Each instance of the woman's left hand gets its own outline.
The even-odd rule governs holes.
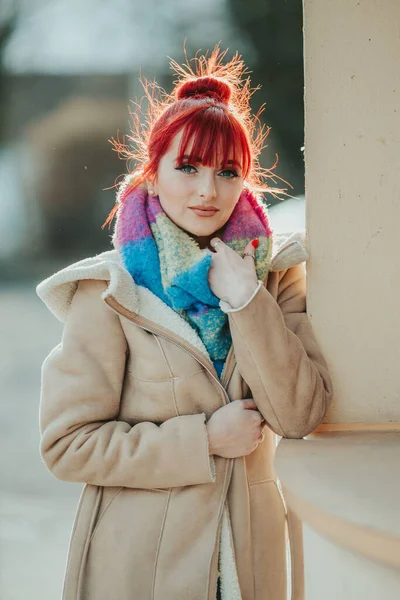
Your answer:
[[[212,255],[212,265],[209,271],[208,279],[211,290],[217,297],[228,302],[233,308],[237,308],[245,304],[257,287],[257,277],[255,269],[255,261],[253,257],[249,255],[242,257],[218,238],[216,237],[211,239],[210,244],[215,251]],[[245,252],[255,256],[255,248],[253,242],[258,246],[258,242],[254,241],[246,245]]]

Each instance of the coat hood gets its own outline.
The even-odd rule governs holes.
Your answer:
[[[209,354],[199,335],[189,323],[148,289],[135,283],[132,277],[122,264],[117,250],[113,249],[72,264],[54,274],[40,283],[36,289],[38,295],[60,322],[66,321],[70,305],[80,280],[89,279],[105,281],[108,285],[102,295],[103,300],[113,298],[125,309],[149,320],[178,335],[187,343],[202,353],[207,360],[211,361]],[[304,230],[294,232],[275,234],[273,238],[273,248],[270,271],[281,271],[304,262],[308,259]]]
[[[136,284],[129,273],[122,264],[117,250],[113,249],[74,263],[57,272],[41,282],[36,289],[37,294],[50,310],[61,322],[65,322],[71,302],[76,290],[79,280],[88,279],[102,280],[108,282],[108,286],[102,295],[103,299],[112,296],[126,309],[151,319],[149,311],[145,308],[150,296],[153,302],[160,303],[181,321],[183,320],[175,312],[148,290]],[[309,255],[306,245],[306,235],[304,229],[293,232],[274,234],[273,239],[273,250],[270,271],[276,271],[284,270],[308,260]]]

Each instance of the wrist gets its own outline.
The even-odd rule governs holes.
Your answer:
[[[230,297],[224,299],[231,307],[235,309],[240,307],[244,305],[251,297],[254,293],[258,286],[258,282],[257,281],[249,285],[245,288],[240,290],[240,292]]]

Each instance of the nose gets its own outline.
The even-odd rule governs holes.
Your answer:
[[[210,169],[210,172],[205,172],[199,181],[199,196],[206,201],[214,199],[217,196],[214,174]]]

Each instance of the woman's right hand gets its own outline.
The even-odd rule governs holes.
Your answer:
[[[211,417],[207,423],[207,427],[209,442],[209,454],[213,454],[228,458],[236,458],[250,454],[257,446],[260,442],[262,437],[262,432],[265,425],[262,414],[257,410],[256,403],[252,399],[234,400],[217,410]]]

